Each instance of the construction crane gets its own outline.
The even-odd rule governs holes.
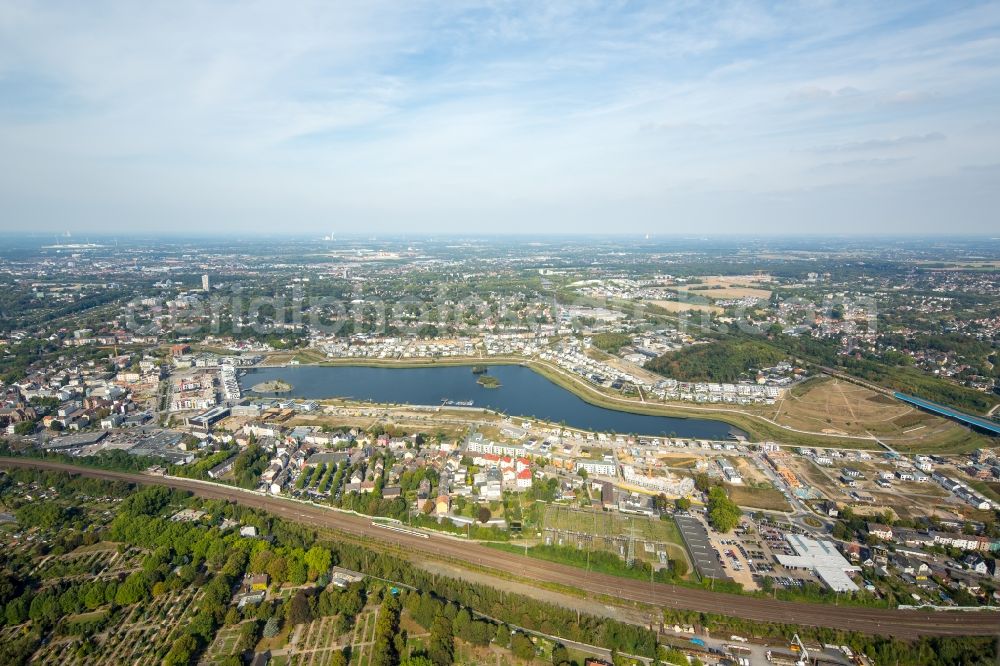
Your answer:
[[[808,666],[810,662],[808,652],[797,633],[793,635],[789,649],[793,652],[798,653],[800,659],[796,662],[796,666]]]

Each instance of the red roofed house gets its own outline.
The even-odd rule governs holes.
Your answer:
[[[516,474],[516,487],[520,489],[526,489],[532,487],[532,474],[530,469],[523,469]]]

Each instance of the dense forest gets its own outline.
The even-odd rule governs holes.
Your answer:
[[[786,358],[786,354],[765,342],[749,340],[735,340],[727,339],[689,347],[665,354],[648,362],[646,368],[680,381],[696,381],[729,382],[735,381],[752,370],[771,366]]]
[[[912,394],[925,399],[980,413],[987,411],[999,400],[996,396],[981,392],[903,365],[891,365],[870,354],[859,354],[848,356],[839,354],[836,345],[830,342],[802,336],[774,335],[770,341],[773,346],[783,348],[789,355],[815,364],[842,369],[847,373],[894,390]]]
[[[606,352],[615,354],[619,352],[622,348],[632,343],[632,336],[624,333],[607,332],[609,333],[601,333],[594,335],[591,339],[592,344],[599,349]]]
[[[757,337],[729,337],[667,353],[648,362],[644,367],[679,381],[733,382],[753,369],[770,366],[782,360],[791,358],[806,363],[835,368],[857,377],[888,388],[977,413],[984,413],[1000,400],[997,396],[979,391],[902,364],[894,365],[875,355],[860,352],[852,355],[841,354],[836,343],[807,336],[793,336],[772,332],[766,339]],[[981,343],[969,343],[960,347],[968,352],[981,352],[987,347]],[[939,339],[937,347],[951,349],[961,346],[956,344],[949,345],[945,339]]]

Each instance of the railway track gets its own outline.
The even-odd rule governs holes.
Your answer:
[[[758,621],[823,627],[910,639],[933,635],[943,636],[1000,635],[1000,614],[987,611],[973,613],[965,612],[883,609],[808,603],[800,603],[731,594],[628,579],[535,559],[448,536],[433,534],[414,534],[407,530],[397,531],[373,526],[371,519],[285,498],[271,496],[203,481],[101,470],[48,461],[0,457],[0,467],[37,469],[68,472],[96,478],[148,485],[156,484],[186,490],[205,498],[227,500],[267,511],[279,517],[314,526],[321,526],[403,547],[415,556],[423,553],[469,563],[481,568],[503,571],[524,580],[560,585],[598,595],[665,608],[717,614]]]

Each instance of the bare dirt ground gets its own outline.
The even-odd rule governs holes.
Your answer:
[[[694,311],[717,312],[723,312],[723,308],[705,303],[694,303],[685,301],[669,300],[658,300],[649,302],[670,312],[683,312]]]
[[[704,296],[715,299],[731,299],[751,297],[769,300],[771,293],[764,285],[757,276],[711,276],[702,278],[701,284],[678,287],[679,290],[685,291],[693,295]],[[709,287],[707,290],[702,287]]]
[[[786,427],[836,435],[875,436],[884,439],[893,446],[920,448],[924,446],[947,445],[948,441],[968,438],[969,432],[957,423],[923,412],[890,397],[839,379],[825,377],[813,379],[790,390],[772,406],[757,408],[756,412]]]

